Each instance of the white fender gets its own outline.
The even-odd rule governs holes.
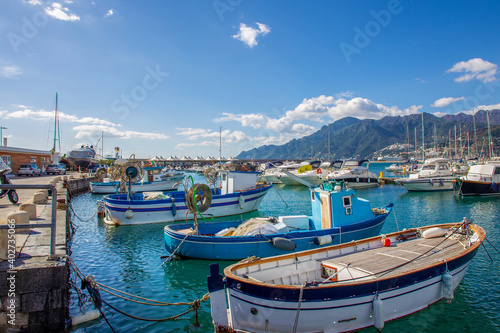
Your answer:
[[[241,193],[238,200],[240,209],[243,209],[243,206],[245,202],[245,199]]]
[[[378,293],[373,302],[373,309],[374,325],[377,330],[380,331],[384,328],[384,324],[383,301],[380,298]]]

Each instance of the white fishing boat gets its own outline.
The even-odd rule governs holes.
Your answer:
[[[456,179],[449,168],[449,160],[441,158],[433,158],[425,161],[421,169],[417,173],[411,174],[406,178],[399,179],[398,182],[409,191],[438,191],[453,190]]]
[[[348,183],[349,187],[354,189],[359,188],[371,188],[379,186],[379,181],[377,175],[373,172],[368,169],[368,166],[361,165],[369,160],[345,160],[340,170],[333,171],[328,174],[326,178],[329,180],[338,181],[343,181]]]
[[[460,283],[486,235],[481,227],[464,218],[463,222],[436,225],[407,230],[328,247],[261,259],[245,260],[224,269],[225,281],[220,274],[218,264],[212,264],[207,278],[213,323],[219,328],[231,329],[237,332],[346,332],[373,326],[379,330],[383,328],[385,322],[409,315],[443,299],[449,302],[454,298],[454,291]]]
[[[272,185],[261,185],[256,183],[258,172],[251,172],[220,170],[220,188],[211,188],[204,184],[196,184],[188,189],[188,185],[184,184],[185,191],[132,193],[107,195],[103,197],[105,217],[104,222],[109,224],[120,225],[155,223],[192,220],[194,216],[188,207],[187,200],[193,200],[192,196],[203,205],[211,199],[211,203],[206,211],[206,215],[217,217],[244,214],[258,209],[262,201]]]
[[[177,190],[184,179],[184,174],[181,172],[174,171],[159,167],[143,167],[144,172],[142,178],[138,181],[131,184],[131,191],[136,193],[141,192],[164,191],[168,191]],[[108,194],[119,193],[121,188],[126,189],[126,180],[114,180],[111,178],[105,176],[101,177],[100,175],[101,169],[96,172],[101,181],[90,183],[90,189],[93,194]]]

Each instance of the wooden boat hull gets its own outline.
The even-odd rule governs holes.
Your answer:
[[[453,291],[463,278],[485,235],[484,229],[471,224],[472,236],[464,242],[467,248],[460,241],[443,237],[426,240],[416,234],[417,230],[413,229],[386,235],[392,242],[392,246],[381,246],[382,237],[375,237],[351,243],[333,246],[249,262],[243,262],[227,267],[224,271],[226,279],[224,283],[229,303],[228,311],[219,315],[212,310],[214,321],[225,323],[234,329],[255,332],[291,332],[296,322],[296,332],[346,332],[372,326],[402,317],[421,310],[445,297],[450,298],[449,290]],[[343,278],[336,281],[329,281],[330,276],[324,280],[324,276],[318,276],[319,268],[328,263],[334,262],[347,268]],[[211,296],[223,291],[220,284],[213,283],[215,269],[211,268],[212,273],[207,279]],[[437,225],[441,228],[450,228],[458,224]],[[375,299],[382,302],[380,307],[375,307]],[[425,230],[435,226],[420,228]],[[451,273],[451,281],[446,275]]]
[[[237,227],[242,221],[214,223],[199,223],[199,235],[186,235],[186,224],[172,225],[166,226],[164,230],[165,247],[168,251],[181,257],[214,260],[240,260],[251,256],[266,257],[323,247],[329,245],[342,243],[378,235],[387,217],[392,209],[392,205],[385,206],[386,213],[376,216],[369,220],[363,221],[344,227],[319,230],[300,230],[283,233],[245,236],[210,236],[226,228]],[[289,250],[276,247],[272,240],[277,237],[287,239],[295,244],[295,249]],[[324,244],[316,244],[318,237],[328,236],[332,236],[332,243]],[[194,229],[194,224],[188,227]]]
[[[193,219],[193,213],[188,213],[184,191],[177,191],[169,194],[170,198],[151,200],[127,200],[127,195],[104,196],[105,210],[106,216],[103,221],[109,224],[122,225],[156,223],[191,220]],[[212,202],[210,207],[203,215],[219,217],[242,214],[250,212],[258,209],[262,201],[272,185],[266,185],[253,190],[238,192],[224,195],[214,194],[212,198]],[[131,210],[132,216],[127,218],[130,214]]]
[[[302,302],[300,310],[298,332],[345,332],[373,326],[373,301],[378,289],[375,282],[360,289],[353,288],[340,294],[333,292],[323,294],[311,299],[312,295],[304,292],[303,297],[308,302]],[[257,297],[248,295],[243,291],[239,291],[232,281],[228,281],[229,287],[228,292],[232,323],[235,330],[244,329],[253,332],[291,332],[296,317],[298,304],[298,300],[279,301],[271,294]],[[434,275],[430,278],[423,278],[423,272],[408,277],[408,281],[404,285],[401,280],[396,288],[390,285],[379,285],[378,294],[383,302],[384,320],[389,321],[417,312],[442,299],[442,274]],[[457,268],[451,271],[454,283],[453,290],[461,282],[470,263],[470,260],[465,260]],[[266,328],[265,320],[251,316],[252,312],[271,314],[272,318]],[[275,295],[279,294],[281,299],[285,299],[290,293],[285,294],[278,290],[274,290]],[[437,269],[444,271],[444,264]],[[419,279],[419,283],[412,283],[414,279]],[[433,270],[424,273],[433,274]]]

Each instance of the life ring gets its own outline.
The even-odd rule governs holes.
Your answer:
[[[322,172],[321,168],[318,168],[316,171],[317,174],[321,174]]]
[[[188,190],[186,199],[186,203],[190,211],[194,213],[197,211],[201,213],[206,211],[210,206],[212,199],[212,194],[210,189],[207,185],[203,184],[196,184]]]
[[[248,171],[246,167],[244,165],[241,167],[241,171]]]

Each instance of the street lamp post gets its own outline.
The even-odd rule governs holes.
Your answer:
[[[0,144],[0,146],[3,146],[3,129],[7,129],[6,127],[0,126],[0,141],[1,139]]]

